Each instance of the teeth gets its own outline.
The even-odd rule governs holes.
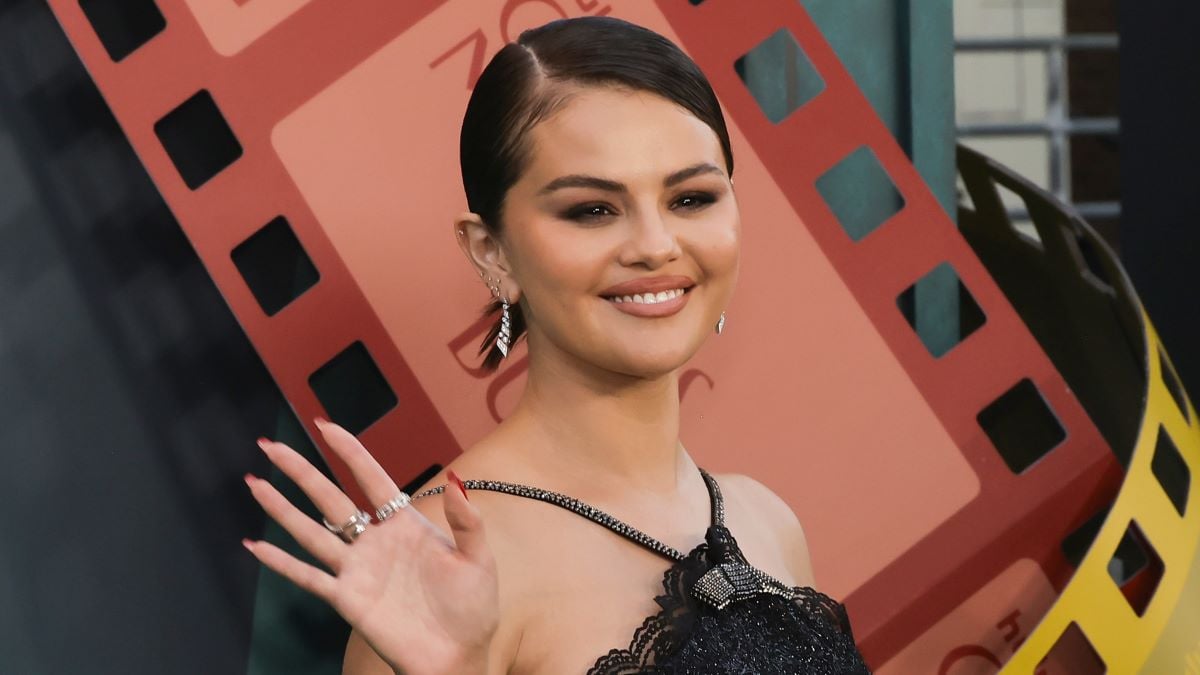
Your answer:
[[[620,303],[653,304],[674,299],[684,294],[684,289],[670,289],[672,290],[663,291],[656,293],[648,293],[622,296],[610,298],[611,302]]]

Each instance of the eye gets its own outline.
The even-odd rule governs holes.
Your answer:
[[[599,220],[611,215],[615,215],[607,205],[596,203],[578,206],[567,211],[564,215],[565,219],[582,222],[587,222]]]
[[[686,193],[676,200],[676,204],[687,210],[699,210],[716,201],[715,195],[708,192]]]

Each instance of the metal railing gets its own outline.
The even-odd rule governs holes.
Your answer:
[[[971,38],[955,40],[955,53],[974,52],[1040,52],[1046,55],[1047,106],[1045,119],[1040,122],[1008,123],[969,123],[956,125],[957,136],[994,137],[1039,135],[1047,137],[1049,144],[1049,189],[1060,201],[1071,203],[1084,218],[1119,217],[1121,204],[1117,201],[1093,201],[1073,202],[1071,188],[1070,137],[1074,135],[1117,135],[1120,131],[1118,117],[1071,117],[1068,110],[1066,52],[1073,50],[1115,50],[1120,47],[1117,34],[1098,33],[1068,35],[1060,37]],[[1012,209],[1009,216],[1026,221],[1029,215],[1022,209]]]

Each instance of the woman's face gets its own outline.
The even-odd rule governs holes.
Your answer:
[[[518,291],[527,322],[531,348],[554,350],[612,372],[648,378],[670,372],[684,364],[701,346],[731,298],[737,275],[740,233],[739,212],[717,134],[688,111],[654,94],[607,87],[580,87],[565,106],[530,131],[530,164],[505,198],[503,248],[510,272],[506,292]]]

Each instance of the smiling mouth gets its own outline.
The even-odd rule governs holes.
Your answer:
[[[604,296],[606,300],[618,304],[628,303],[648,305],[671,301],[683,295],[688,292],[691,288],[677,288],[654,293],[650,292],[637,294],[618,296]]]

